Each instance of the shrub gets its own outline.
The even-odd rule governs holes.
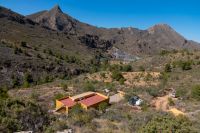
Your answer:
[[[21,43],[22,48],[23,47],[27,47],[27,43],[23,41]]]
[[[9,96],[7,92],[7,90],[4,86],[4,88],[0,88],[0,100],[5,99],[7,99]]]
[[[108,107],[108,103],[106,102],[102,102],[104,103],[100,103],[98,107],[98,111],[99,110],[103,112],[105,112],[106,108]]]
[[[66,91],[68,90],[68,86],[67,83],[61,83],[61,86],[65,92]]]
[[[160,92],[160,89],[158,88],[148,88],[147,90],[148,94],[154,97],[155,97],[159,96]]]
[[[131,72],[132,70],[132,66],[130,65],[125,65],[124,67],[123,65],[122,71],[127,72]]]
[[[23,85],[23,87],[27,88],[31,86],[30,85],[33,81],[32,75],[29,73],[25,73]]]
[[[170,106],[174,106],[175,104],[172,98],[168,98],[168,102]]]
[[[196,85],[192,87],[192,93],[191,91],[192,95],[192,99],[193,98],[197,100],[200,101],[200,85]]]
[[[167,55],[171,52],[170,51],[164,50],[163,49],[160,53],[161,56]]]
[[[30,101],[22,101],[14,99],[9,98],[9,99],[1,101],[0,106],[0,115],[1,113],[0,122],[1,132],[13,132],[25,130],[30,130],[36,132],[43,132],[43,128],[44,126],[48,126],[50,123],[50,118],[44,109],[38,105]]]
[[[88,81],[84,83],[84,87],[83,87],[85,91],[95,91],[95,87],[93,83]]]
[[[102,76],[100,77],[106,78],[106,74],[103,72],[99,74]]]
[[[23,52],[21,48],[15,47],[14,48],[14,54],[19,54]]]
[[[113,79],[117,81],[121,81],[119,80],[124,79],[123,74],[122,76],[121,72],[117,71],[113,71],[111,76],[112,78]]]
[[[172,70],[172,68],[170,64],[166,64],[165,67],[165,72],[171,72]]]
[[[143,66],[142,66],[139,66],[139,71],[143,71],[144,73],[145,69]]]
[[[177,98],[182,97],[186,96],[187,92],[188,91],[182,88],[181,89],[177,89],[176,92],[176,97],[179,97]]]
[[[174,117],[170,115],[166,115],[164,116],[157,116],[155,117],[151,120],[144,126],[139,130],[139,132],[144,133],[152,133],[163,132],[167,133],[168,132],[185,133],[193,132],[195,130],[192,127],[192,125],[190,121],[186,118],[182,116],[176,117]]]
[[[75,105],[71,110],[70,113],[70,123],[74,124],[72,125],[80,126],[80,127],[91,122],[92,120],[92,116],[83,110],[80,104]]]
[[[56,104],[55,101],[58,99],[64,98],[66,96],[62,93],[59,93],[54,96],[54,104]]]
[[[192,69],[191,63],[192,64],[191,62],[187,61],[188,62],[183,62],[181,66],[182,70],[188,70]]]

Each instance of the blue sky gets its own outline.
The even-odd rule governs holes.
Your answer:
[[[168,24],[173,27],[176,31],[180,33],[188,39],[193,40],[200,42],[200,0],[0,0],[0,5],[11,9],[21,14],[26,15],[39,11],[44,10],[48,10],[54,6],[55,4],[59,4],[63,11],[64,12],[79,20],[96,26],[109,28],[112,27],[133,27],[141,29],[146,29],[156,24],[160,23],[164,23]]]

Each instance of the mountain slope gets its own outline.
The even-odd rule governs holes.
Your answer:
[[[42,12],[27,16],[30,19],[42,25],[50,28],[57,31],[68,33],[78,36],[81,40],[86,38],[91,41],[96,35],[100,39],[109,40],[113,46],[131,54],[143,55],[144,54],[154,54],[158,53],[162,50],[170,50],[177,49],[175,50],[186,49],[192,50],[199,49],[200,47],[197,43],[187,40],[175,31],[169,26],[165,24],[156,25],[146,30],[141,30],[133,28],[119,28],[121,29],[114,28],[110,29],[102,28],[98,28],[81,22],[62,12],[59,6],[57,5],[49,11]]]
[[[77,75],[83,72],[86,72],[90,70],[90,66],[92,66],[91,61],[101,53],[101,49],[93,49],[80,42],[76,37],[68,35],[64,33],[59,33],[56,31],[50,30],[46,28],[41,27],[39,24],[32,21],[23,16],[2,7],[0,7],[0,87],[5,85],[11,87],[22,85],[25,79],[27,74],[31,75],[31,81],[34,84],[38,84],[50,81],[56,78],[69,78],[74,75]]]
[[[162,50],[182,49],[186,48],[190,50],[199,49],[198,43],[186,40],[167,25],[157,25],[147,30],[141,30],[134,28],[115,28],[109,29],[103,28],[99,28],[80,22],[66,14],[63,13],[59,6],[55,6],[51,11],[43,11],[26,17],[3,7],[0,7],[0,86],[7,85],[10,87],[14,87],[26,83],[26,78],[27,74],[31,75],[31,81],[33,84],[37,84],[50,81],[57,78],[68,78],[74,75],[77,75],[83,72],[88,72],[91,68],[93,66],[97,67],[99,59],[113,53],[108,51],[119,49],[122,53],[131,57],[135,55],[140,56],[159,53]]]

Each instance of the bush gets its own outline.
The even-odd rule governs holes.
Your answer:
[[[165,72],[172,72],[172,68],[170,64],[166,64],[165,67]]]
[[[192,87],[192,93],[191,91],[192,95],[192,99],[193,98],[197,100],[200,101],[200,85],[196,85]]]
[[[140,71],[144,72],[145,70],[146,69],[142,66],[139,66],[139,71]]]
[[[14,54],[19,54],[23,52],[21,48],[15,47],[14,48]]]
[[[29,73],[25,73],[23,85],[23,87],[27,88],[31,86],[30,85],[33,81],[32,75]]]
[[[30,101],[23,101],[9,98],[9,99],[1,101],[0,104],[0,126],[1,124],[0,128],[1,132],[13,132],[26,130],[30,130],[34,132],[43,132],[44,127],[49,125],[50,123],[50,118],[44,109],[38,105]]]
[[[188,119],[182,116],[176,117],[174,117],[170,115],[167,115],[163,116],[157,116],[155,117],[151,120],[144,126],[139,130],[139,132],[144,133],[155,133],[162,132],[169,133],[167,132],[185,133],[189,133],[194,131],[193,127],[192,129],[192,125],[191,123]]]
[[[192,65],[192,63],[188,61],[189,62],[183,62],[181,66],[182,70],[188,70],[192,69],[191,63]]]
[[[70,123],[71,123],[76,126],[80,126],[80,127],[91,122],[92,120],[92,116],[89,114],[84,110],[82,108],[80,104],[75,105],[71,110],[70,113],[69,117],[70,115]]]
[[[62,87],[64,91],[68,91],[68,87],[67,83],[61,83],[61,87]]]
[[[172,98],[168,98],[168,102],[170,106],[174,106],[175,104]]]
[[[148,94],[154,97],[158,97],[160,93],[161,93],[159,88],[148,88],[147,90]]]
[[[7,99],[9,97],[7,92],[7,88],[3,87],[5,88],[0,88],[0,100],[5,99]]]
[[[132,70],[132,66],[130,65],[125,65],[124,67],[123,65],[122,71],[125,72],[131,72]]]
[[[185,97],[187,93],[187,90],[186,90],[182,88],[181,89],[177,89],[176,92],[176,97],[180,98],[181,97]]]
[[[86,82],[85,82],[83,87],[85,91],[95,91],[95,87],[93,83],[88,81]]]
[[[27,43],[23,41],[21,43],[22,48],[23,47],[27,47]]]
[[[106,102],[102,102],[104,103],[100,103],[98,107],[98,110],[104,112],[105,112],[106,108],[108,107],[108,103]]]
[[[54,96],[54,101],[58,99],[64,98],[66,96],[62,93],[59,93]]]
[[[117,81],[120,81],[121,79],[125,79],[124,78],[121,73],[122,72],[117,71],[113,71],[112,73],[112,77],[111,75],[112,79],[113,79]]]

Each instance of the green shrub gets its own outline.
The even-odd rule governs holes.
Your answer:
[[[192,98],[196,99],[196,100],[200,101],[200,85],[196,85],[192,87],[192,93],[191,91]]]
[[[172,68],[170,64],[166,64],[165,67],[165,72],[172,72]]]
[[[166,133],[171,133],[169,132],[176,133],[189,133],[194,131],[194,127],[193,129],[191,122],[186,118],[182,116],[176,117],[174,117],[170,115],[160,115],[162,116],[157,116],[152,119],[144,126],[139,130],[139,133],[161,133],[159,132]]]
[[[139,66],[139,71],[140,71],[144,72],[145,70],[146,69],[142,66]]]
[[[181,66],[182,70],[188,70],[192,69],[192,65],[191,67],[192,63],[188,61],[187,62],[183,62]]]
[[[64,91],[68,91],[68,87],[67,83],[61,83],[61,86]]]
[[[7,90],[7,88],[3,87],[5,88],[0,88],[0,100],[5,99],[7,99],[9,96]]]
[[[123,65],[122,71],[125,72],[131,72],[132,70],[132,66],[130,65],[125,65],[124,67]]]
[[[113,71],[111,76],[112,78],[113,79],[117,81],[121,81],[119,80],[124,79],[123,74],[122,76],[121,72],[117,71]]]
[[[158,97],[161,92],[162,91],[158,88],[149,88],[146,90],[148,94],[154,97]]]
[[[95,87],[93,83],[88,81],[86,82],[85,82],[83,87],[85,91],[95,91]]]
[[[99,110],[103,112],[105,112],[106,108],[107,110],[108,104],[107,102],[102,102],[104,103],[100,103],[98,107],[98,111]]]
[[[48,126],[50,123],[50,118],[48,114],[45,109],[44,109],[38,105],[31,101],[23,101],[10,98],[6,100],[2,100],[0,103],[0,127],[1,132],[11,133],[12,132],[27,130],[27,129],[36,132],[43,132],[43,127]]]
[[[172,98],[168,98],[168,102],[170,106],[174,106],[175,104]]]
[[[56,100],[59,99],[64,98],[66,96],[62,93],[59,93],[55,95],[54,98],[54,104],[56,104]]]
[[[31,74],[29,73],[25,73],[24,78],[23,87],[26,88],[30,87],[30,84],[33,83],[33,79]]]
[[[22,49],[15,46],[14,49],[14,54],[18,54],[23,53]]]
[[[23,41],[21,43],[21,47],[27,47],[27,43]]]
[[[70,123],[76,126],[83,126],[91,122],[92,120],[92,115],[91,115],[84,110],[82,108],[80,104],[75,105],[72,109],[71,109],[69,117]]]
[[[177,89],[176,92],[176,97],[180,98],[181,97],[185,97],[187,93],[187,90],[182,88],[181,89]]]

